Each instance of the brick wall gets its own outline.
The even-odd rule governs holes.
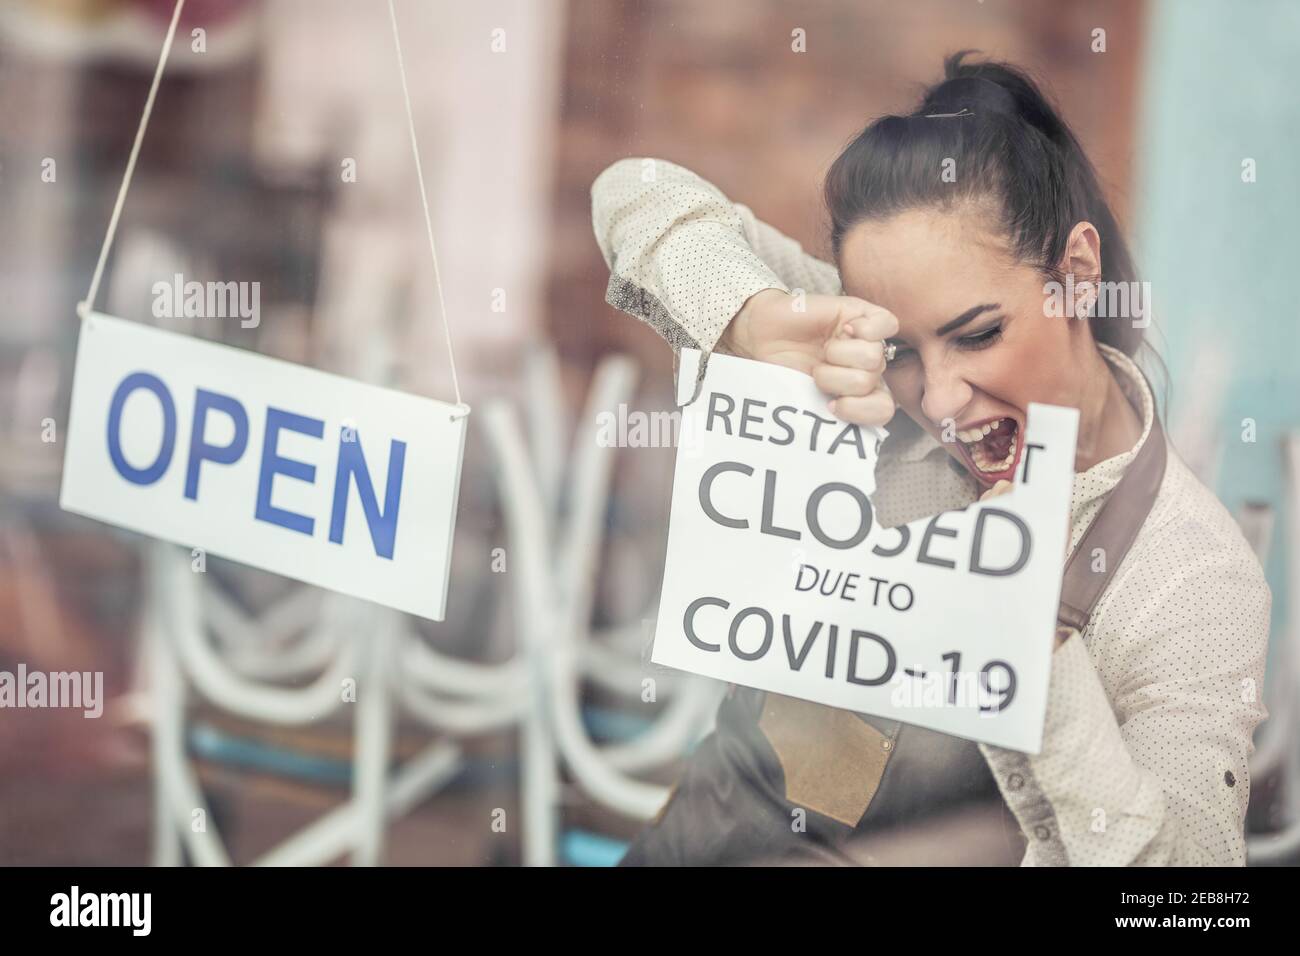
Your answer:
[[[591,233],[589,188],[596,175],[613,160],[633,154],[664,157],[693,169],[815,252],[826,254],[820,180],[840,148],[878,114],[911,108],[922,86],[939,77],[943,55],[967,47],[1020,64],[1045,81],[1102,173],[1122,222],[1128,209],[1137,71],[1141,51],[1143,3],[1113,0],[1080,4],[1019,0],[914,0],[886,2],[739,0],[624,2],[570,0],[554,205],[555,230],[547,301],[549,328],[567,360],[582,369],[609,349],[630,350],[648,365],[665,391],[669,356],[652,333],[603,304],[608,274]],[[807,53],[791,52],[791,30],[805,30]],[[1093,28],[1106,29],[1106,53],[1091,52]]]

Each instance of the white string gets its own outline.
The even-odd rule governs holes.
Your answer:
[[[125,171],[86,298],[77,305],[77,314],[84,318],[93,310],[106,262],[114,240],[122,209],[130,186],[140,150],[185,1],[177,0]],[[434,271],[435,284],[445,336],[456,403],[460,408],[452,416],[453,421],[469,414],[469,407],[462,401],[451,335],[443,293],[429,208],[416,135],[412,109],[401,50],[397,21],[393,3],[389,0],[389,11],[411,142]]]
[[[397,60],[408,122],[408,126],[433,266],[435,282],[450,364],[450,368],[457,404],[463,406],[455,363],[454,353],[441,282],[435,243],[417,139],[412,108],[402,54],[397,20],[393,0],[388,0],[388,5]]]
[[[113,242],[126,195],[129,189],[138,156],[154,103],[164,68],[167,61],[185,0],[178,0],[169,26],[128,162],[123,180],[119,190],[88,293],[85,300],[78,304],[77,312],[83,318],[93,309],[107,258]]]

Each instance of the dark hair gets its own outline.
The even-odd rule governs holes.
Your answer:
[[[1100,235],[1101,275],[1078,278],[1127,283],[1135,278],[1128,246],[1103,195],[1095,171],[1072,132],[1032,80],[1016,67],[997,62],[963,62],[972,51],[961,51],[944,60],[944,80],[927,89],[919,107],[908,116],[885,115],[868,125],[839,155],[826,175],[824,194],[831,221],[831,243],[837,261],[846,232],[857,223],[924,206],[948,207],[969,200],[993,199],[1000,209],[1003,227],[1019,259],[1037,265],[1045,274],[1063,283],[1064,277],[1057,268],[1073,226],[1080,221],[1091,221]],[[1143,330],[1130,323],[1096,316],[1090,320],[1094,338],[1132,356],[1142,343]],[[939,173],[946,158],[956,160],[957,181],[944,183]],[[966,110],[966,115],[933,117],[927,114],[955,114]]]

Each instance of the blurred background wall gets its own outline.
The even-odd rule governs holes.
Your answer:
[[[1248,6],[1221,2],[1161,0],[1152,5],[1137,134],[1137,250],[1145,276],[1151,281],[1171,380],[1171,421],[1184,453],[1203,462],[1203,477],[1234,513],[1249,502],[1267,503],[1276,510],[1279,528],[1292,519],[1294,504],[1286,499],[1279,441],[1300,419],[1300,310],[1289,289],[1299,244],[1293,231],[1300,200],[1295,158],[1300,155],[1300,91],[1284,80],[1281,64],[1294,57],[1300,38],[1300,6],[1281,0],[1268,0]],[[1265,563],[1273,593],[1273,632],[1279,634],[1292,611],[1286,551],[1278,545]],[[1254,442],[1241,440],[1249,421],[1256,425]]]

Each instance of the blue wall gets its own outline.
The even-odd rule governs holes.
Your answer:
[[[1204,426],[1220,429],[1226,444],[1216,492],[1233,513],[1244,500],[1261,500],[1282,508],[1284,480],[1279,438],[1286,429],[1300,428],[1300,310],[1295,286],[1300,277],[1300,4],[1293,0],[1157,0],[1149,7],[1142,103],[1139,110],[1135,251],[1141,277],[1150,281],[1159,334],[1153,339],[1169,368],[1172,385],[1169,414],[1176,427],[1180,408],[1197,385],[1190,371],[1193,354],[1206,341],[1224,350],[1229,363],[1227,387],[1219,419]],[[1273,593],[1273,649],[1278,647],[1288,601],[1284,583],[1284,511],[1280,511],[1267,570]],[[1257,421],[1257,443],[1241,442],[1243,418]],[[1256,183],[1242,182],[1242,159],[1256,160]]]

